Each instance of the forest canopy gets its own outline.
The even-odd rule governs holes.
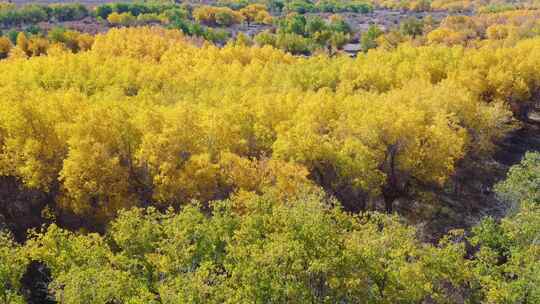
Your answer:
[[[523,34],[507,35],[513,39],[497,39],[508,27],[534,29],[527,21],[516,25],[522,13],[500,13],[498,21],[485,17],[446,19],[440,29],[472,36],[451,42],[434,35],[371,50],[355,59],[333,53],[299,57],[265,43],[252,45],[239,39],[219,47],[189,36],[187,32],[159,27],[116,28],[93,36],[65,30],[49,33],[55,44],[19,33],[13,46],[10,40],[0,40],[0,129],[0,184],[11,193],[0,211],[18,209],[22,201],[37,209],[43,226],[24,232],[24,242],[16,242],[10,232],[0,232],[0,302],[23,304],[28,297],[26,284],[30,269],[47,269],[46,295],[60,303],[454,303],[535,303],[540,301],[540,266],[539,153],[529,152],[494,189],[498,198],[513,207],[505,219],[484,218],[469,231],[447,229],[437,241],[423,242],[420,230],[398,214],[402,208],[420,209],[437,201],[434,193],[456,186],[456,171],[493,158],[498,144],[521,124],[528,123],[540,91],[540,38]],[[306,39],[324,32],[350,34],[341,18],[329,23],[292,14],[280,24],[281,37]],[[201,6],[194,16],[202,23],[270,22],[259,5],[237,8]],[[129,12],[118,10],[103,11],[114,20]]]
[[[50,295],[63,303],[233,303],[242,302],[313,303],[386,303],[417,302],[429,299],[438,303],[457,303],[461,296],[472,303],[534,303],[540,299],[540,256],[537,237],[540,232],[540,210],[537,203],[524,200],[518,212],[504,219],[500,224],[488,217],[474,228],[470,237],[460,230],[452,231],[435,245],[418,241],[416,229],[404,223],[400,217],[371,212],[354,215],[344,212],[336,201],[326,198],[321,192],[307,191],[290,200],[283,200],[270,191],[248,198],[239,198],[212,203],[210,215],[200,204],[188,205],[179,213],[172,211],[159,212],[155,208],[123,210],[110,225],[106,234],[80,234],[63,229],[54,224],[38,233],[33,233],[24,246],[11,241],[9,235],[0,234],[3,245],[0,249],[0,298],[9,303],[23,303],[19,284],[30,261],[39,261],[50,269],[52,279],[49,285]],[[467,258],[467,243],[479,248],[472,258]],[[509,175],[533,173],[520,166]]]
[[[177,207],[193,199],[203,202],[225,198],[240,191],[259,192],[269,186],[285,187],[283,194],[292,195],[296,184],[317,184],[339,196],[342,188],[355,190],[360,210],[367,201],[383,197],[390,202],[396,196],[427,184],[443,185],[454,171],[456,163],[468,156],[490,153],[495,140],[505,135],[512,112],[518,117],[538,88],[539,39],[525,40],[512,47],[469,49],[439,46],[413,47],[405,44],[395,51],[376,50],[359,59],[317,57],[297,58],[269,47],[226,46],[222,49],[206,45],[199,48],[178,32],[152,28],[113,30],[97,37],[91,51],[74,54],[59,51],[40,58],[2,60],[0,111],[0,173],[20,179],[25,187],[45,192],[53,196],[60,209],[102,220],[109,218],[122,208],[152,204]],[[268,174],[254,178],[262,167]]]

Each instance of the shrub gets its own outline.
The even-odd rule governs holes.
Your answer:
[[[277,40],[276,35],[275,35],[268,31],[264,31],[259,33],[254,37],[254,39],[255,43],[260,46],[270,45],[271,46],[276,47],[276,44]]]
[[[277,35],[276,42],[277,47],[293,54],[302,54],[306,55],[310,53],[310,43],[309,39],[297,34],[293,33],[281,33]]]
[[[208,25],[212,25],[229,26],[233,24],[237,24],[243,22],[244,18],[241,14],[229,8],[225,7],[202,6],[195,9],[193,13],[193,16],[196,21]]]
[[[137,19],[136,18],[136,17],[129,12],[119,13],[114,12],[108,16],[107,20],[110,24],[118,26],[118,25],[127,26],[134,24]]]
[[[79,20],[84,18],[88,16],[89,12],[86,6],[81,4],[65,4],[61,5],[58,4],[50,6],[51,12],[50,16],[55,19],[59,21],[66,21]]]
[[[3,59],[7,57],[9,53],[13,46],[13,45],[9,38],[0,36],[0,59]]]

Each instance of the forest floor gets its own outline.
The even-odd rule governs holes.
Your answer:
[[[510,167],[519,163],[527,151],[540,152],[540,121],[530,121],[521,125],[521,126],[508,134],[502,141],[497,144],[497,149],[491,159],[483,159],[467,160],[468,165],[458,168],[450,186],[435,192],[436,200],[441,206],[432,215],[419,221],[421,238],[427,241],[435,241],[452,229],[468,229],[476,224],[483,218],[487,216],[500,219],[506,215],[510,207],[505,203],[498,200],[493,190],[494,185],[505,179],[507,172]],[[409,210],[423,206],[406,206]]]

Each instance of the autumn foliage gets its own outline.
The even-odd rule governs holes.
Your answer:
[[[205,201],[224,198],[240,191],[258,192],[269,186],[282,186],[284,195],[294,195],[297,184],[317,184],[340,197],[347,188],[357,192],[356,208],[364,208],[366,202],[383,197],[390,211],[392,200],[422,184],[442,185],[453,173],[457,162],[467,156],[490,153],[494,141],[504,135],[513,109],[525,108],[530,97],[538,92],[539,42],[534,40],[523,41],[513,48],[487,49],[469,49],[432,46],[415,48],[405,45],[393,52],[377,50],[360,59],[317,57],[306,59],[296,58],[270,47],[227,46],[221,49],[211,46],[196,47],[179,32],[150,28],[112,30],[97,37],[91,51],[74,54],[58,51],[43,57],[1,61],[0,138],[0,173],[18,178],[25,187],[50,193],[62,208],[102,220],[111,217],[121,208],[151,204],[177,206],[193,200]],[[252,177],[262,170],[268,173],[261,177]]]
[[[374,48],[354,59],[334,53],[300,57],[273,47],[286,45],[303,55],[309,34],[323,46],[336,47],[348,39],[348,28],[342,18],[307,18],[294,14],[283,20],[277,33],[263,32],[253,40],[239,34],[235,42],[220,47],[192,39],[180,31],[154,27],[116,28],[95,37],[69,30],[50,30],[47,36],[18,34],[15,41],[0,39],[0,178],[12,181],[16,191],[46,198],[41,214],[46,224],[41,230],[28,231],[26,244],[17,244],[9,234],[0,231],[0,302],[24,303],[21,281],[30,265],[40,263],[50,271],[49,295],[65,304],[90,303],[455,303],[456,294],[466,303],[537,303],[540,299],[539,253],[540,211],[538,203],[540,156],[531,152],[509,172],[507,180],[494,188],[498,196],[517,210],[501,222],[487,218],[468,233],[453,230],[434,243],[422,243],[417,230],[394,213],[397,199],[414,196],[416,206],[425,203],[421,194],[448,186],[459,167],[493,156],[497,142],[506,136],[520,120],[526,121],[540,93],[540,39],[529,34],[537,27],[537,12],[516,11],[470,17],[448,17],[438,29],[391,47]],[[267,10],[255,3],[237,11],[224,7],[199,6],[193,13],[196,20],[209,26],[271,22]],[[107,14],[110,24],[125,25],[136,15],[111,11]],[[64,218],[82,221],[80,233],[63,228]],[[373,28],[369,43],[384,38]]]
[[[243,22],[245,17],[242,13],[238,12],[226,7],[205,6],[201,6],[196,8],[193,12],[193,18],[198,22],[208,25],[213,25],[228,26],[239,23]]]

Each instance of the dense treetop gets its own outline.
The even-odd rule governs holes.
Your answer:
[[[61,206],[82,214],[106,216],[123,207],[152,203],[176,206],[192,199],[205,201],[223,197],[240,190],[257,191],[266,181],[244,183],[245,175],[258,166],[266,166],[274,182],[282,178],[291,182],[301,182],[308,174],[312,181],[339,194],[342,187],[351,187],[365,194],[357,203],[382,196],[389,199],[423,184],[443,184],[452,173],[456,162],[469,155],[489,153],[493,141],[506,133],[512,108],[517,116],[537,89],[539,40],[528,40],[511,47],[468,49],[437,46],[413,47],[405,45],[392,52],[378,50],[358,59],[318,57],[296,58],[269,47],[228,46],[221,49],[207,45],[197,48],[179,33],[155,28],[113,30],[97,37],[91,51],[73,54],[60,50],[47,56],[29,59],[12,59],[2,62],[0,110],[1,172],[21,179],[25,186],[51,193]],[[275,162],[306,169],[289,171]]]
[[[30,260],[42,262],[51,270],[52,280],[48,287],[51,295],[62,303],[235,303],[242,302],[313,303],[415,303],[429,299],[436,303],[456,303],[464,300],[469,303],[534,303],[540,299],[540,252],[537,237],[540,232],[540,212],[538,205],[525,200],[516,213],[498,223],[489,217],[475,227],[471,235],[465,239],[462,231],[453,231],[435,245],[419,242],[414,228],[403,223],[398,217],[374,213],[352,215],[344,212],[318,191],[306,190],[293,199],[282,200],[271,191],[256,196],[212,203],[211,215],[199,205],[186,206],[181,212],[159,212],[152,208],[123,211],[111,224],[106,235],[74,233],[52,225],[40,233],[35,233],[23,247],[9,240],[9,235],[0,235],[4,246],[0,248],[0,297],[7,303],[23,303],[19,283]],[[533,173],[521,166],[514,168],[511,175]],[[477,248],[473,257],[466,258],[468,242]]]
[[[529,117],[540,90],[540,42],[536,10],[516,10],[447,18],[436,28],[428,20],[409,20],[397,30],[384,33],[372,26],[360,40],[369,51],[353,59],[335,52],[352,36],[346,21],[336,15],[326,19],[295,13],[273,21],[273,6],[247,2],[241,5],[232,2],[222,6],[201,6],[188,13],[210,28],[239,23],[276,23],[276,31],[263,32],[252,39],[243,35],[220,47],[192,36],[206,37],[216,33],[185,22],[179,10],[166,17],[174,29],[143,27],[116,28],[94,36],[64,29],[51,30],[46,36],[19,34],[0,38],[0,183],[13,183],[12,191],[44,199],[39,214],[45,226],[28,232],[25,243],[14,242],[10,233],[0,232],[0,302],[22,304],[28,296],[22,283],[29,269],[38,264],[51,271],[47,293],[59,303],[416,303],[535,303],[540,301],[540,212],[539,208],[540,160],[538,153],[527,153],[520,164],[511,168],[506,179],[495,187],[498,198],[513,207],[504,220],[484,219],[470,231],[452,230],[435,243],[423,243],[419,230],[395,213],[399,198],[419,209],[433,203],[431,193],[451,186],[457,170],[493,156],[497,143]],[[97,12],[117,26],[145,14],[148,21],[163,17],[164,11],[141,11],[143,6],[103,5]],[[419,2],[411,10],[433,9],[438,2]],[[307,45],[314,43],[330,51],[315,54]],[[68,230],[65,219],[76,221],[80,231]],[[305,2],[309,5],[328,8],[333,2]],[[8,202],[2,208],[18,208],[19,201]],[[287,5],[301,7],[300,0]]]

